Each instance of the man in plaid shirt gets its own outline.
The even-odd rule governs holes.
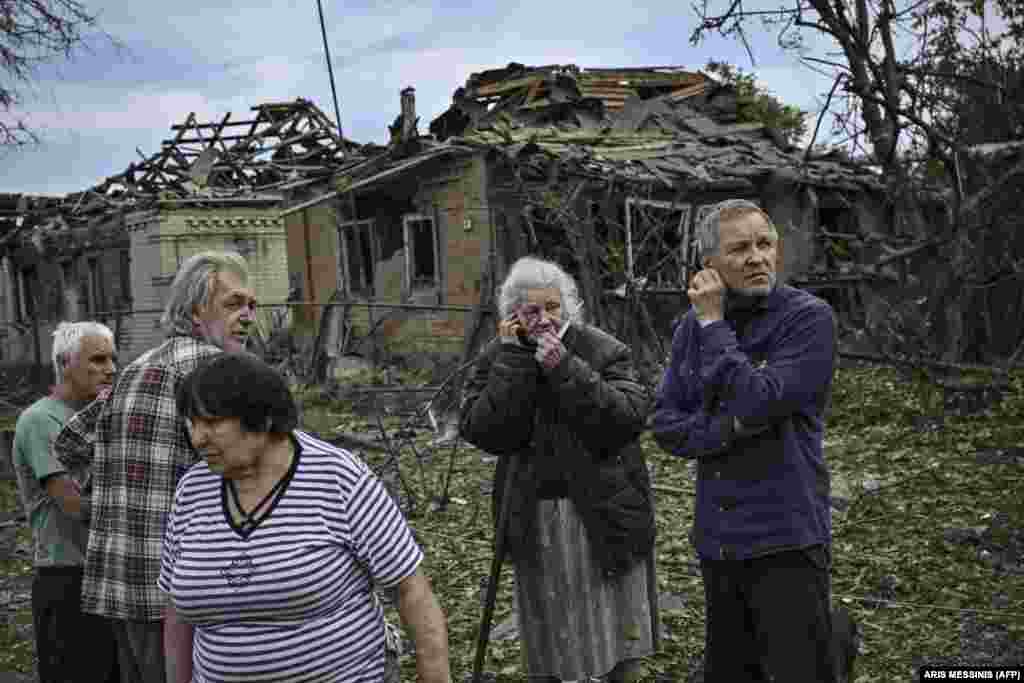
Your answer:
[[[54,451],[68,468],[91,462],[93,491],[92,518],[82,590],[82,610],[110,618],[117,640],[122,681],[129,683],[165,682],[163,635],[164,597],[157,586],[164,529],[178,480],[196,460],[182,420],[176,412],[175,395],[178,384],[200,361],[219,352],[244,350],[249,328],[254,321],[256,304],[244,258],[232,252],[203,252],[183,262],[172,284],[162,322],[170,332],[167,340],[126,366],[108,397],[102,397],[71,418],[54,443]]]

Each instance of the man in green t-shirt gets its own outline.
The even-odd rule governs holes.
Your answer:
[[[50,445],[70,417],[111,387],[116,366],[113,335],[107,326],[94,322],[60,323],[54,333],[53,362],[57,380],[49,396],[40,399],[23,411],[16,424],[13,458],[20,494],[32,529],[35,572],[32,591],[32,602],[40,683],[86,681],[102,683],[117,680],[116,647],[110,626],[103,618],[83,613],[80,607],[82,572],[88,537],[89,510],[88,471],[69,472],[52,453]]]

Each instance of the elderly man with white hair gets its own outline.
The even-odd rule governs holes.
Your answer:
[[[648,392],[637,379],[629,348],[614,337],[582,321],[582,306],[574,280],[556,264],[527,256],[514,263],[500,289],[498,337],[483,350],[467,383],[461,417],[461,435],[479,448],[500,456],[495,477],[495,509],[499,509],[508,474],[513,471],[505,540],[514,561],[522,647],[528,675],[544,680],[575,680],[607,674],[612,681],[636,680],[642,673],[642,658],[653,653],[655,640],[653,605],[656,586],[649,583],[648,564],[654,543],[654,511],[648,473],[638,441],[649,406]]]
[[[107,400],[96,401],[69,421],[55,442],[54,449],[63,462],[91,461],[95,488],[92,525],[86,558],[82,594],[82,610],[108,618],[117,640],[122,681],[126,683],[174,681],[191,671],[191,648],[179,648],[183,661],[165,660],[164,639],[185,638],[190,646],[191,632],[164,627],[165,597],[157,585],[165,523],[179,478],[197,460],[175,402],[176,390],[186,375],[205,359],[225,351],[243,351],[256,314],[256,297],[250,283],[248,265],[238,253],[212,251],[195,254],[182,263],[172,283],[162,320],[169,338],[128,365]]]
[[[91,507],[87,469],[71,471],[55,457],[50,446],[66,422],[80,409],[111,387],[115,371],[114,334],[104,325],[94,322],[60,323],[53,335],[52,361],[57,380],[50,393],[21,412],[16,425],[13,459],[20,493],[33,534],[35,576],[32,587],[32,607],[40,683],[65,683],[79,681],[113,682],[117,680],[116,651],[112,630],[104,619],[83,613],[79,605]]]
[[[785,681],[789,683],[828,683],[838,680],[830,599],[831,530],[829,508],[829,473],[823,451],[826,410],[832,381],[836,342],[834,314],[827,303],[811,294],[776,282],[780,237],[769,216],[751,201],[736,199],[716,204],[697,230],[703,268],[693,276],[688,293],[692,306],[674,332],[671,357],[658,393],[652,423],[655,439],[670,454],[698,461],[693,541],[701,562],[706,599],[705,681],[712,683],[743,681]]]

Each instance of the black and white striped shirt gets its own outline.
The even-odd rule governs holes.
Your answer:
[[[194,681],[201,683],[237,681],[381,681],[384,661],[384,615],[373,593],[373,584],[389,587],[412,575],[424,557],[400,511],[368,467],[353,455],[298,431],[294,433],[296,450],[290,478],[268,514],[248,533],[236,529],[228,518],[226,481],[201,462],[191,468],[180,481],[167,524],[158,586],[166,593],[181,618],[195,626],[193,659]]]

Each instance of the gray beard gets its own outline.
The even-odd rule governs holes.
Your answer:
[[[773,291],[777,283],[777,273],[768,273],[769,283],[765,285],[743,288],[735,290],[740,295],[749,297],[766,296]]]
[[[775,273],[769,275],[769,285],[732,289],[727,290],[725,306],[726,311],[732,310],[749,308],[755,305],[771,294],[778,282]]]

